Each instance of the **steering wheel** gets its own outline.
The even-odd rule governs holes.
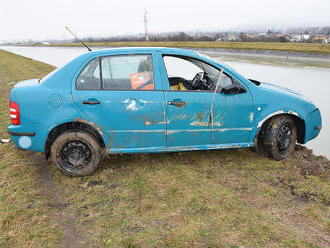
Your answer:
[[[209,80],[207,76],[204,72],[200,72],[196,74],[191,82],[192,87],[195,89],[205,90],[209,90],[212,89],[212,84],[209,83]]]
[[[205,80],[204,77],[204,72],[200,72],[196,74],[191,82],[191,86],[192,84],[193,88],[197,88],[199,87],[203,84],[203,80]]]

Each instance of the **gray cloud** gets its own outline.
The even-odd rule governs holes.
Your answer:
[[[91,36],[103,36],[133,33],[143,33],[142,13],[145,7],[148,11],[149,25],[150,32],[160,32],[184,30],[225,30],[237,28],[260,27],[270,28],[298,26],[330,25],[330,0],[316,0],[312,1],[300,0],[248,0],[244,1],[238,0],[205,0],[201,1],[183,0],[154,1],[150,0],[129,1],[125,0],[118,1],[106,0],[95,0],[91,1],[81,0],[54,0],[50,1],[36,0],[15,0],[2,0],[0,7],[0,40],[29,39],[72,38],[65,30],[63,26],[68,25],[82,37]]]

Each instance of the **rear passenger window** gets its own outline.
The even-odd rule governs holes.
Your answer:
[[[97,90],[101,89],[100,77],[100,73],[99,58],[98,58],[91,60],[85,67],[82,71],[77,79],[76,86],[77,89],[82,90]]]
[[[154,75],[153,70],[152,55],[117,55],[115,56],[101,57],[102,76],[103,88],[107,90],[154,90]]]

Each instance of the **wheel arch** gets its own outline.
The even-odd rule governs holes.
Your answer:
[[[74,122],[69,122],[63,123],[53,128],[49,133],[45,142],[44,149],[46,158],[48,159],[50,157],[51,153],[51,147],[56,138],[63,133],[70,130],[75,131],[83,131],[88,133],[92,135],[98,142],[102,148],[105,148],[105,144],[102,135],[99,133],[100,132],[90,125],[81,122],[73,121]]]
[[[281,116],[287,116],[293,119],[296,127],[297,129],[297,142],[301,144],[305,144],[305,121],[299,117],[296,113],[278,113],[269,116],[258,123],[258,131],[254,139],[254,146],[256,147],[258,143],[262,140],[264,133],[264,132],[270,121]]]

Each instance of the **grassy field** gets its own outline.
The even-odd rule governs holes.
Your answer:
[[[303,43],[286,43],[258,42],[94,42],[92,43],[85,43],[89,46],[119,47],[138,47],[142,46],[155,47],[175,47],[198,48],[220,48],[227,49],[250,50],[262,50],[285,51],[302,52],[324,54],[330,54],[330,44]],[[58,44],[42,45],[45,46],[81,46],[81,43],[66,43],[62,44]]]
[[[330,162],[324,158],[314,156],[306,149],[299,146],[289,159],[279,162],[268,159],[261,153],[254,153],[246,149],[217,151],[200,151],[165,154],[113,156],[105,159],[101,166],[93,176],[82,178],[71,178],[64,176],[52,166],[44,161],[42,154],[18,150],[11,144],[0,144],[0,248],[27,247],[229,247],[330,247]],[[0,50],[0,120],[0,138],[8,137],[6,126],[9,122],[8,115],[8,94],[14,82],[25,79],[39,77],[55,68],[52,66]]]

